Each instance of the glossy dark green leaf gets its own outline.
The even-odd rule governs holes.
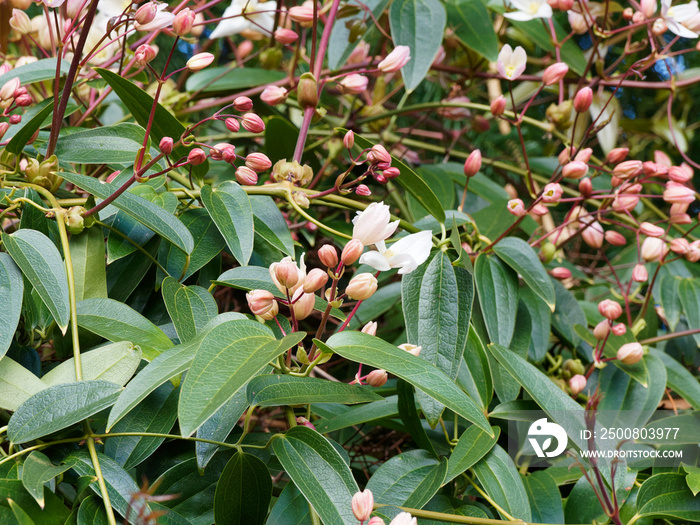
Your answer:
[[[64,333],[67,328],[70,315],[68,285],[65,266],[60,253],[51,240],[43,234],[34,230],[19,230],[10,235],[2,233],[3,244],[14,261],[39,295]]]
[[[15,443],[24,443],[50,434],[79,422],[100,411],[112,405],[118,396],[121,390],[120,386],[107,381],[92,380],[61,384],[48,388],[34,395],[22,404],[12,416],[8,424],[7,433],[10,440]]]
[[[515,466],[512,460],[504,449],[497,444],[484,458],[472,467],[477,478],[488,495],[504,510],[515,518],[530,522],[532,518],[530,506],[526,490]]]
[[[81,234],[71,236],[69,243],[73,266],[75,285],[76,301],[91,298],[107,298],[107,288],[105,258],[105,244],[101,229],[96,227],[84,230]]]
[[[223,471],[216,488],[214,503],[215,524],[220,525],[249,525],[264,524],[268,509],[272,494],[272,482],[270,473],[265,463],[253,455],[238,451],[229,461]]]
[[[198,438],[222,442],[225,441],[235,428],[239,420],[249,405],[246,398],[246,391],[242,388],[207,420],[197,431]],[[199,469],[204,469],[219,448],[218,445],[198,441],[195,446],[196,450],[197,465]]]
[[[402,301],[408,342],[423,347],[419,356],[434,365],[452,379],[456,378],[467,340],[473,295],[473,281],[471,276],[464,268],[453,267],[445,252],[438,252],[429,263],[405,276],[402,280]],[[428,421],[434,427],[440,418],[444,407],[420,391],[417,398]]]
[[[373,392],[371,387],[364,387],[309,377],[296,377],[285,375],[264,375],[251,379],[247,387],[247,396],[248,404],[259,407],[327,402],[349,404],[364,403],[380,400],[380,396]]]
[[[143,143],[145,130],[140,126],[132,123],[125,122],[114,125],[82,130],[77,132],[59,136],[55,152],[56,156],[63,161],[79,164],[101,164],[105,163],[124,164],[133,164],[137,154]],[[45,148],[39,147],[40,152]]]
[[[130,192],[125,192],[113,201],[112,205],[122,210],[172,243],[186,253],[191,253],[194,248],[194,241],[192,235],[179,219],[158,206]],[[96,179],[75,173],[62,172],[63,178],[101,199],[105,199],[114,193],[118,188],[109,183],[101,183]]]
[[[186,90],[191,91],[216,92],[219,91],[233,91],[248,87],[270,84],[286,77],[286,75],[283,71],[279,71],[248,67],[243,68],[213,67],[197,72],[189,77],[186,84]]]
[[[102,500],[97,496],[92,495],[88,497],[80,503],[77,515],[77,525],[108,525],[109,523],[106,511]]]
[[[564,523],[564,513],[562,505],[562,498],[556,482],[552,476],[546,471],[535,471],[523,477],[524,484],[530,503],[533,521],[537,523]]]
[[[109,85],[127,108],[138,123],[145,128],[148,123],[154,100],[153,97],[135,85],[129,80],[107,69],[95,68],[98,73]],[[150,134],[153,143],[159,143],[162,138],[166,136],[173,138],[174,142],[178,141],[185,131],[184,125],[169,111],[159,103],[156,106],[154,118],[151,125]],[[186,156],[193,147],[180,146],[173,149],[171,156],[176,160]],[[193,167],[193,174],[198,177],[202,177],[209,171],[209,161]]]
[[[587,326],[586,318],[578,302],[571,292],[566,289],[562,284],[557,281],[552,281],[554,286],[556,298],[556,307],[551,319],[553,331],[571,346],[576,346],[580,338],[574,331],[575,325]]]
[[[679,287],[679,296],[687,321],[689,329],[700,329],[700,279],[696,278],[686,278],[681,281]],[[695,333],[693,336],[697,344],[700,345],[700,333]]]
[[[681,305],[679,292],[682,279],[681,277],[667,274],[662,276],[659,283],[660,302],[664,310],[669,327],[673,331],[675,331],[680,318],[682,308]]]
[[[162,290],[163,298],[170,317],[173,322],[179,338],[181,342],[186,342],[194,338],[204,327],[207,323],[217,315],[218,309],[216,301],[206,289],[198,286],[183,286],[170,276],[163,281]]]
[[[8,498],[12,500],[21,511],[37,525],[63,525],[70,513],[68,509],[58,496],[46,488],[45,493],[45,506],[43,510],[25,489],[21,481],[16,479],[0,479],[0,494],[3,498],[0,504],[0,518],[3,524],[14,525],[18,523],[15,513],[9,509]]]
[[[458,414],[482,428],[490,434],[492,431],[482,412],[470,397],[460,390],[452,380],[430,363],[380,339],[360,332],[350,332],[346,331],[334,335],[328,339],[327,344],[321,343],[319,347],[327,349],[353,361],[365,363],[373,367],[383,369],[412,384]]]
[[[670,472],[656,474],[647,479],[640,488],[637,499],[638,516],[644,516],[664,517],[696,522],[700,522],[700,497],[694,496],[685,480],[685,475]]]
[[[41,81],[54,79],[56,75],[56,58],[46,58],[17,67],[11,70],[0,77],[0,86],[4,85],[5,83],[14,78],[19,78],[22,85],[25,85]],[[70,66],[70,62],[65,60],[61,60],[59,71],[61,76],[67,75]]]
[[[255,234],[261,237],[272,246],[287,255],[294,257],[294,244],[286,221],[282,215],[274,200],[270,196],[257,195],[249,197],[253,212]]]
[[[271,511],[267,521],[267,525],[313,525],[309,504],[293,482],[288,482],[280,494]]]
[[[306,335],[303,331],[291,334],[279,341],[273,339],[268,329],[256,321],[240,320],[221,325],[204,334],[204,342],[198,349],[182,387],[178,409],[180,428],[183,436],[190,436],[229,399],[265,366],[271,361],[296,344]]]
[[[127,305],[111,299],[85,299],[77,304],[78,325],[113,342],[127,341],[140,346],[148,359],[152,359],[165,350],[173,346],[172,341],[157,327],[147,319]]]
[[[479,400],[481,404],[484,408],[488,407],[493,395],[492,378],[485,346],[472,325],[470,325],[467,343],[463,355],[463,360],[458,373],[457,382],[465,392],[466,392],[475,400]]]
[[[344,428],[369,422],[379,419],[394,417],[398,415],[399,411],[397,403],[397,396],[391,396],[381,401],[376,401],[372,403],[352,407],[340,414],[328,419],[317,420],[314,423],[318,431],[323,433],[327,433]]]
[[[399,416],[412,438],[419,447],[427,451],[435,457],[438,457],[433,444],[429,438],[421,420],[416,404],[413,385],[412,385],[401,379],[397,380],[398,404]]]
[[[32,115],[24,115],[20,125],[21,129],[17,130],[11,138],[6,136],[2,137],[6,140],[10,139],[6,146],[6,150],[18,156],[29,142],[32,136],[41,126],[46,118],[53,113],[53,96],[37,104],[37,111]]]
[[[666,368],[667,380],[667,385],[678,394],[680,395],[696,410],[700,410],[700,382],[688,370],[676,360],[664,352],[650,348],[650,355],[657,357],[662,361]]]
[[[108,297],[120,302],[125,302],[137,288],[152,265],[159,246],[165,243],[160,237],[155,237],[143,247],[145,252],[137,251],[126,257],[108,265],[107,270],[107,275]],[[180,249],[172,248],[185,258],[187,257]],[[173,246],[169,242],[168,246]],[[160,278],[161,282],[164,275]]]
[[[71,467],[64,465],[57,466],[53,464],[47,456],[38,451],[33,451],[28,455],[23,464],[22,473],[22,483],[27,490],[34,498],[41,508],[45,507],[44,488],[44,484],[50,481]]]
[[[509,346],[514,332],[518,301],[518,285],[516,273],[496,257],[482,254],[476,259],[474,277],[478,295],[479,301],[490,340],[503,346]]]
[[[460,437],[458,442],[448,460],[448,468],[445,480],[447,482],[452,480],[470,468],[483,458],[493,447],[496,443],[500,434],[500,428],[496,426],[492,427],[495,436],[491,436],[473,424],[465,430]]]
[[[17,521],[18,525],[34,525],[34,522],[28,514],[16,503],[11,498],[7,498],[7,502],[14,515],[14,516]]]
[[[492,22],[485,4],[484,0],[462,0],[455,3],[447,3],[448,21],[449,25],[454,28],[455,36],[461,40],[464,44],[478,53],[491,62],[496,62],[498,57],[498,40],[494,31],[485,31],[484,28],[492,26]]]
[[[213,189],[209,186],[202,186],[201,197],[205,207],[237,261],[243,266],[247,265],[253,250],[254,231],[253,214],[250,201],[244,190],[235,182],[227,181]]]
[[[24,281],[21,271],[12,259],[7,253],[0,253],[0,302],[3,306],[0,310],[0,325],[3,329],[0,333],[0,360],[4,356],[11,344],[21,315],[24,290]]]
[[[0,407],[10,411],[14,411],[25,401],[35,394],[46,388],[46,384],[40,379],[26,368],[16,362],[8,356],[4,356],[0,361]]]
[[[700,491],[700,467],[683,464],[683,469],[687,472],[686,481],[687,484],[694,496],[697,496]]]
[[[351,498],[359,489],[347,464],[333,445],[316,431],[304,426],[298,426],[291,429],[283,436],[272,441],[272,448],[278,459],[291,479],[313,507],[325,525],[356,525],[357,521],[354,517],[351,508]]]
[[[170,433],[177,417],[177,405],[179,392],[173,388],[172,384],[166,382],[148,396],[123,418],[110,431],[114,433],[127,432]],[[165,438],[137,436],[121,436],[106,439],[104,453],[112,458],[119,464],[128,470],[139,464],[151,455],[163,442]]]
[[[530,288],[522,288],[518,291],[520,300],[527,309],[529,314],[531,327],[528,331],[531,337],[528,354],[533,361],[540,362],[545,358],[545,354],[549,347],[549,341],[551,329],[551,317],[552,313],[547,305],[543,300],[536,296]]]
[[[407,92],[413,91],[425,77],[440,48],[446,23],[446,13],[442,3],[438,0],[393,0],[390,10],[389,16],[392,38],[395,45],[404,45],[409,47],[411,51],[411,60],[401,69]],[[424,30],[429,27],[429,31]]]

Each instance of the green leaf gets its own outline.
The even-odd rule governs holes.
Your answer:
[[[316,341],[318,346],[328,352],[334,352],[352,361],[364,363],[372,367],[384,369],[415,386],[469,421],[474,423],[491,434],[492,430],[481,411],[471,398],[459,389],[452,380],[430,363],[380,339],[360,332],[345,331],[331,336],[326,343]]]
[[[650,516],[660,518],[664,517],[696,522],[700,522],[700,498],[693,495],[685,480],[686,476],[682,474],[668,472],[656,474],[647,479],[640,488],[637,499],[637,515],[641,517]]]
[[[377,401],[363,405],[355,406],[332,418],[319,420],[314,423],[318,431],[323,433],[327,433],[352,426],[358,425],[380,419],[394,417],[398,415],[399,411],[397,403],[397,396],[391,396],[381,401]]]
[[[214,509],[215,523],[231,525],[264,523],[272,495],[272,484],[270,472],[265,464],[255,456],[242,452],[237,452],[229,461],[223,471],[217,485],[214,500]]]
[[[303,339],[305,332],[299,332],[289,335],[280,341],[273,339],[268,329],[258,322],[246,320],[236,320],[216,327],[204,335],[204,342],[198,349],[182,387],[178,409],[180,428],[183,436],[190,436],[229,399],[267,364]]]
[[[694,278],[685,278],[680,282],[679,289],[679,296],[688,324],[689,329],[700,329],[700,279]],[[700,347],[700,333],[696,333],[692,335],[697,343]]]
[[[483,459],[472,467],[476,476],[486,492],[500,507],[516,519],[531,521],[531,510],[526,490],[515,466],[512,460],[504,449],[497,444]],[[507,518],[501,514],[503,519]]]
[[[389,17],[392,38],[395,45],[404,45],[409,47],[411,52],[411,58],[402,69],[402,75],[407,91],[411,92],[418,86],[425,77],[440,48],[446,24],[446,14],[445,9],[439,0],[394,0],[390,8]]]
[[[85,299],[77,304],[78,325],[113,342],[128,341],[141,347],[147,357],[151,359],[174,345],[166,334],[147,319],[127,305],[112,299]]]
[[[142,280],[153,263],[152,257],[154,257],[158,249],[159,245],[165,244],[165,241],[161,242],[161,237],[155,237],[143,247],[146,253],[138,251],[124,258],[110,264],[107,268],[107,276],[108,294],[109,298],[116,300],[120,302],[125,302],[132,294]],[[187,257],[180,249],[173,249],[182,255],[183,259]],[[157,278],[159,283],[164,276]],[[146,256],[147,252],[151,257]],[[169,242],[168,246],[173,246]]]
[[[492,248],[498,257],[520,275],[529,288],[547,304],[552,312],[555,308],[555,292],[551,281],[540,260],[528,243],[516,237],[506,237]]]
[[[53,96],[35,105],[33,115],[23,115],[22,122],[20,123],[21,129],[15,131],[11,139],[5,135],[3,138],[9,141],[5,147],[10,152],[18,156],[28,144],[32,136],[42,125],[45,119],[53,113]]]
[[[41,391],[46,388],[46,384],[34,374],[10,358],[6,356],[0,359],[0,408],[15,412],[19,406],[33,395]]]
[[[561,283],[553,280],[556,298],[556,307],[551,319],[553,330],[566,342],[573,347],[577,345],[580,338],[574,330],[575,325],[587,326],[586,318],[578,302],[571,292],[566,289]]]
[[[675,331],[681,315],[681,306],[679,294],[680,290],[680,284],[683,279],[677,276],[668,274],[662,276],[659,283],[660,301],[665,313],[669,328],[673,331]]]
[[[17,67],[11,70],[0,77],[0,86],[4,85],[5,83],[14,78],[19,78],[22,86],[36,82],[55,79],[56,73],[56,58],[47,58]],[[61,76],[67,75],[70,67],[70,62],[65,60],[61,60],[59,71]]]
[[[264,375],[251,379],[247,387],[247,400],[249,405],[260,407],[328,402],[333,403],[353,404],[377,401],[382,398],[372,391],[371,387],[364,387],[309,377],[297,377],[285,375]]]
[[[118,397],[121,387],[111,382],[98,380],[91,380],[62,384],[50,387],[34,395],[22,404],[12,416],[8,424],[7,433],[10,440],[15,443],[24,443],[58,431],[81,421],[112,405]]]
[[[65,266],[58,249],[48,237],[38,231],[21,229],[9,235],[2,232],[2,241],[9,254],[22,271],[49,310],[64,334],[68,326],[70,314],[68,285]]]
[[[247,67],[243,68],[213,67],[195,73],[188,78],[186,84],[187,91],[202,91],[206,93],[222,91],[234,91],[253,86],[265,85],[279,81],[286,77],[286,73],[282,71],[271,70]]]
[[[112,428],[112,433],[129,432],[166,433],[170,432],[177,418],[177,406],[179,391],[175,390],[171,383],[164,383],[147,397]],[[151,455],[163,442],[165,438],[138,436],[120,436],[106,439],[104,453],[112,458],[127,470],[135,467]]]
[[[223,237],[236,260],[243,266],[247,265],[253,250],[254,231],[253,214],[250,201],[245,191],[235,182],[227,181],[213,189],[209,186],[203,186],[201,190],[201,198],[204,205]]]
[[[309,504],[294,483],[290,481],[285,486],[274,505],[267,520],[266,525],[313,525]]]
[[[682,365],[676,360],[664,352],[654,349],[650,349],[649,353],[662,361],[666,368],[667,380],[667,385],[678,394],[682,396],[695,410],[700,410],[700,382]]]
[[[130,379],[141,361],[141,349],[128,342],[122,342],[103,345],[98,348],[81,354],[81,364],[84,380],[98,380],[107,381],[122,386]],[[70,358],[52,369],[42,377],[42,381],[48,386],[53,386],[64,383],[72,383],[76,381],[75,365],[74,358]]]
[[[198,286],[183,286],[171,277],[166,277],[162,286],[163,299],[169,314],[173,322],[180,341],[186,342],[194,338],[204,327],[207,323],[217,315],[218,307],[215,300],[207,290]]]
[[[490,340],[503,346],[508,347],[513,336],[515,325],[518,301],[518,283],[516,273],[496,257],[481,254],[477,258],[475,265],[474,278],[476,285],[480,305]]]
[[[41,508],[43,509],[45,505],[44,490],[44,484],[50,481],[60,474],[67,470],[71,467],[66,465],[55,466],[47,456],[38,451],[33,451],[28,455],[23,464],[22,471],[22,483],[26,489],[34,498]]]
[[[485,346],[473,326],[470,324],[467,344],[464,350],[462,363],[459,370],[457,378],[457,382],[461,388],[471,396],[474,400],[480,400],[482,407],[487,408],[493,396],[492,378]]]
[[[445,480],[447,482],[452,480],[470,468],[483,458],[495,445],[500,434],[500,428],[495,426],[492,428],[495,435],[491,436],[473,424],[465,430],[460,437],[458,442],[448,460],[448,468]]]
[[[299,133],[299,129],[291,121],[284,117],[276,115],[271,117],[266,121],[264,134],[265,138],[265,152],[273,165],[278,161],[284,159],[292,159],[296,145],[296,138]],[[267,201],[272,200],[268,196],[255,196]],[[257,232],[257,223],[256,225],[256,234]]]
[[[324,525],[356,525],[357,521],[353,516],[351,504],[352,497],[359,489],[347,464],[333,445],[316,431],[304,426],[298,426],[291,429],[283,436],[272,441],[272,449],[286,472],[317,513]]]
[[[385,462],[375,471],[367,484],[366,488],[371,490],[377,503],[420,509],[435,495],[444,482],[448,467],[448,462],[444,459],[440,461],[427,451],[418,449],[405,452],[392,458]]]
[[[77,525],[108,525],[109,523],[104,505],[99,497],[92,495],[83,500],[80,504],[77,515]]]
[[[684,470],[687,472],[686,481],[687,484],[694,496],[697,496],[700,491],[700,467],[690,465],[682,464]]]
[[[194,241],[192,235],[179,219],[156,205],[130,192],[125,192],[113,201],[112,205],[122,210],[172,243],[186,253],[191,253],[194,247]],[[62,172],[63,178],[101,199],[105,199],[114,193],[118,188],[109,183],[102,183],[93,178],[74,173]]]
[[[18,523],[15,512],[3,512],[10,506],[6,504],[7,499],[11,499],[21,511],[35,523],[41,525],[63,525],[68,517],[70,513],[68,509],[57,495],[47,489],[45,492],[46,504],[44,510],[39,506],[34,499],[25,489],[21,481],[17,479],[0,479],[0,494],[4,500],[0,503],[0,518],[3,524],[14,525]]]
[[[287,255],[294,257],[294,245],[289,228],[286,221],[282,215],[274,200],[270,196],[257,195],[249,197],[253,212],[254,220],[254,228],[255,234],[261,237],[272,246]]]
[[[75,281],[76,302],[91,298],[107,298],[107,289],[104,238],[100,227],[85,229],[80,235],[72,235],[69,242]]]
[[[418,447],[430,452],[433,456],[437,457],[434,445],[428,436],[415,404],[414,386],[400,379],[397,381],[398,405],[399,415],[408,432]]]
[[[472,49],[491,62],[496,62],[498,58],[498,40],[494,31],[483,30],[493,25],[484,0],[463,0],[456,3],[446,3],[449,24],[453,27],[455,36],[467,46]]]
[[[467,341],[473,296],[473,281],[471,275],[464,268],[452,266],[450,260],[444,252],[438,252],[429,263],[405,276],[402,280],[402,302],[408,342],[422,347],[419,357],[431,363],[453,380],[457,377],[458,372]],[[426,418],[432,427],[436,427],[444,407],[422,392],[418,392],[417,398]]]
[[[137,154],[143,143],[145,130],[140,126],[132,123],[121,123],[113,125],[84,130],[73,133],[60,135],[56,147],[55,154],[63,162],[69,162],[79,164],[133,164]],[[37,148],[40,152],[45,153],[45,146]]]
[[[219,276],[214,283],[218,285],[228,286],[247,291],[255,289],[260,289],[268,291],[278,298],[287,298],[277,288],[272,282],[268,268],[253,266],[238,267],[228,270]],[[319,311],[324,312],[327,305],[327,302],[319,297],[315,298],[315,309]],[[337,319],[344,320],[346,316],[338,309],[334,307],[331,311],[331,315]]]
[[[546,303],[541,299],[529,288],[519,288],[519,298],[526,309],[530,319],[530,329],[526,331],[531,337],[528,354],[534,362],[540,362],[544,360],[547,351],[549,347],[549,341],[551,329],[551,319],[552,313]]]
[[[24,291],[24,282],[22,274],[20,270],[9,255],[5,253],[0,253],[0,303],[3,305],[0,309],[0,325],[3,329],[0,333],[0,360],[4,356],[11,344],[20,319],[22,307],[22,303]]]
[[[398,304],[401,300],[401,294],[402,282],[392,282],[387,284],[382,283],[382,285],[370,298],[363,301],[351,319],[347,328],[351,330],[357,330],[362,328],[366,323],[374,320],[387,312]],[[420,270],[426,267],[421,265]]]
[[[355,39],[351,34],[351,28],[350,24],[354,23],[358,24],[369,19],[370,14],[362,9],[357,9],[357,13],[347,17],[339,15],[336,19],[331,32],[328,50],[328,63],[331,70],[335,70],[344,65],[352,52],[362,41],[369,43],[375,42],[380,35],[374,24],[369,24],[367,29],[361,37],[361,39]],[[359,4],[362,7],[366,6],[371,11],[373,19],[379,19],[389,3],[389,0],[368,0],[365,2],[348,2],[347,5],[357,8]]]
[[[7,501],[17,521],[18,525],[34,525],[34,521],[30,517],[21,507],[10,498],[7,498]]]
[[[207,439],[221,442],[225,441],[236,427],[240,418],[249,406],[246,396],[246,391],[242,388],[206,421],[197,431],[197,437],[201,439]],[[214,455],[220,449],[218,445],[198,441],[195,445],[197,465],[200,470],[204,469]]]
[[[400,176],[393,180],[398,184],[413,197],[417,200],[419,204],[433,216],[439,223],[444,223],[446,219],[444,208],[439,200],[428,184],[413,170],[401,160],[392,155],[392,165],[400,170]],[[355,144],[362,149],[371,148],[375,144],[358,134],[355,134]],[[344,133],[348,130],[339,127],[336,131]]]
[[[546,471],[535,471],[522,478],[529,500],[533,520],[538,523],[565,523],[564,518],[564,513],[562,505],[562,497],[556,482],[552,476]]]
[[[109,70],[101,68],[94,68],[102,78],[106,81],[139,124],[143,127],[147,127],[154,101],[153,97],[135,85],[129,80]],[[162,138],[166,136],[173,138],[176,143],[186,130],[184,125],[159,103],[157,103],[155,113],[150,130],[150,137],[154,143],[159,143]],[[185,156],[196,146],[179,146],[173,149],[171,157],[176,160]],[[192,168],[194,175],[199,178],[203,177],[209,170],[209,160]]]

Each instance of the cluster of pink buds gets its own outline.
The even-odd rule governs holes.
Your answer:
[[[389,180],[398,177],[400,173],[399,169],[391,166],[392,158],[391,156],[384,146],[377,144],[372,147],[367,154],[367,160],[370,167],[369,172],[375,179],[379,183],[384,184]]]
[[[19,114],[11,114],[12,110],[22,107],[27,107],[34,102],[26,87],[22,87],[19,78],[16,77],[6,82],[0,89],[0,108],[4,117],[8,117],[8,121],[0,122],[0,141],[11,125],[19,124],[23,117]]]

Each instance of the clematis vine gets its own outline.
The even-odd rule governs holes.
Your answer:
[[[233,0],[230,6],[225,10],[223,15],[224,19],[219,23],[210,36],[212,39],[235,35],[247,31],[264,32],[269,34],[274,30],[275,16],[275,11],[278,3],[274,1],[262,2],[255,0]]]
[[[525,51],[521,46],[517,46],[514,51],[509,44],[505,44],[500,51],[497,62],[497,68],[500,75],[506,79],[511,81],[515,80],[522,75],[526,66],[527,56]]]
[[[553,14],[553,11],[547,0],[510,0],[511,6],[517,10],[503,14],[505,17],[517,21],[528,21],[537,18],[551,18]]]
[[[671,6],[671,0],[662,0],[661,15],[669,31],[679,36],[687,38],[696,38],[700,35],[681,24],[699,14],[698,2],[695,0],[686,4]]]

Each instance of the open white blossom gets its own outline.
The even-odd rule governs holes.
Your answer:
[[[551,18],[553,14],[552,7],[548,4],[547,0],[510,0],[511,6],[517,10],[515,11],[506,13],[503,15],[507,18],[518,21],[528,21],[537,18]]]
[[[363,254],[359,259],[360,264],[366,264],[379,271],[387,271],[393,268],[399,268],[399,274],[407,274],[413,271],[420,265],[428,259],[432,245],[432,231],[425,230],[414,234],[409,235],[400,239],[387,248],[384,241],[379,241],[375,245],[379,251],[370,251]]]
[[[219,23],[210,36],[212,39],[235,35],[248,30],[270,34],[274,28],[275,11],[277,7],[277,2],[273,0],[266,2],[259,2],[256,0],[234,0],[231,4],[225,11],[223,15],[224,19]]]
[[[393,234],[398,226],[399,220],[391,222],[390,207],[382,202],[370,204],[364,211],[358,212],[356,216],[353,220],[353,239],[358,239],[366,246],[372,245],[385,240]]]
[[[509,80],[516,80],[524,71],[526,66],[527,58],[525,50],[521,46],[517,46],[514,51],[509,44],[505,44],[500,51],[497,62],[497,68],[500,75]]]
[[[669,31],[679,36],[687,38],[697,38],[699,35],[681,24],[690,19],[699,13],[698,2],[695,0],[686,4],[671,6],[671,0],[662,0],[661,15]]]
[[[134,27],[138,30],[143,31],[150,31],[165,28],[171,26],[175,15],[167,10],[169,4],[165,3],[157,3],[157,13],[154,19],[147,24],[134,23]],[[98,14],[108,19],[122,15],[125,11],[132,3],[130,0],[101,0],[98,4]]]

